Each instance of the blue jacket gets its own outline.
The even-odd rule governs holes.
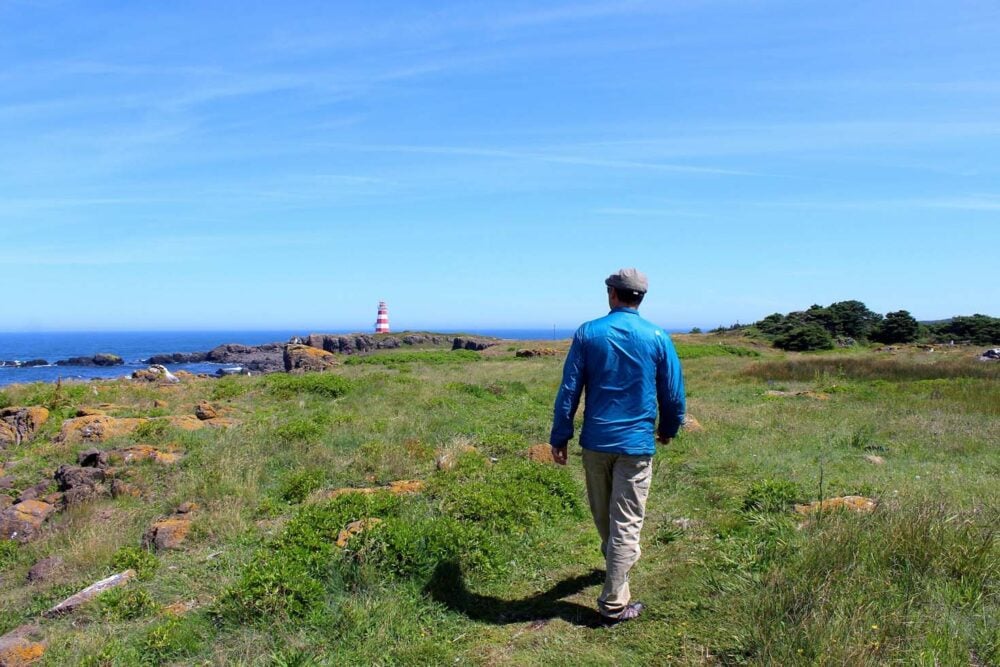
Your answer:
[[[637,309],[618,307],[606,316],[583,324],[576,332],[564,366],[563,379],[556,399],[550,445],[563,448],[574,435],[573,421],[582,394],[586,388],[586,402],[580,446],[594,451],[633,455],[652,455],[655,451],[654,431],[658,407],[660,415],[659,433],[666,438],[676,435],[684,419],[685,399],[681,365],[669,336],[660,328],[639,316]]]

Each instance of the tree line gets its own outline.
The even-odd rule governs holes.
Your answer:
[[[936,343],[968,343],[982,345],[1000,343],[1000,318],[979,314],[960,316],[936,322],[918,322],[906,309],[882,314],[870,310],[861,300],[839,301],[828,306],[813,305],[805,311],[794,311],[786,314],[774,313],[750,325],[735,324],[729,327],[720,327],[714,331],[744,330],[748,335],[758,335],[770,341],[778,348],[797,351],[832,349],[836,344],[849,345],[873,342],[888,344],[919,342]]]

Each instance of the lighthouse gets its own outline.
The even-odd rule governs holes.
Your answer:
[[[390,333],[387,304],[383,301],[380,301],[378,307],[378,312],[375,327],[375,334],[384,333]]]

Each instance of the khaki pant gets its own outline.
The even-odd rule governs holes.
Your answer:
[[[589,504],[593,518],[602,542],[601,549],[606,561],[606,576],[604,588],[598,600],[598,609],[602,615],[614,617],[621,613],[631,600],[628,580],[629,572],[640,556],[640,536],[652,474],[652,457],[602,453],[583,448],[582,453]]]

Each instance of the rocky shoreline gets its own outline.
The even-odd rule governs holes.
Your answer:
[[[182,364],[209,363],[228,365],[239,368],[241,372],[266,373],[287,371],[300,368],[303,361],[293,348],[309,348],[334,355],[364,354],[379,350],[413,347],[447,347],[451,349],[482,350],[497,344],[499,339],[488,337],[425,333],[380,334],[333,334],[313,333],[303,337],[294,336],[287,342],[275,342],[253,345],[226,343],[204,352],[181,352],[156,354],[140,361],[145,364],[166,366]],[[15,367],[59,366],[106,367],[125,365],[125,361],[118,355],[102,353],[91,356],[78,356],[52,362],[42,359],[26,361],[0,361],[0,366]]]

